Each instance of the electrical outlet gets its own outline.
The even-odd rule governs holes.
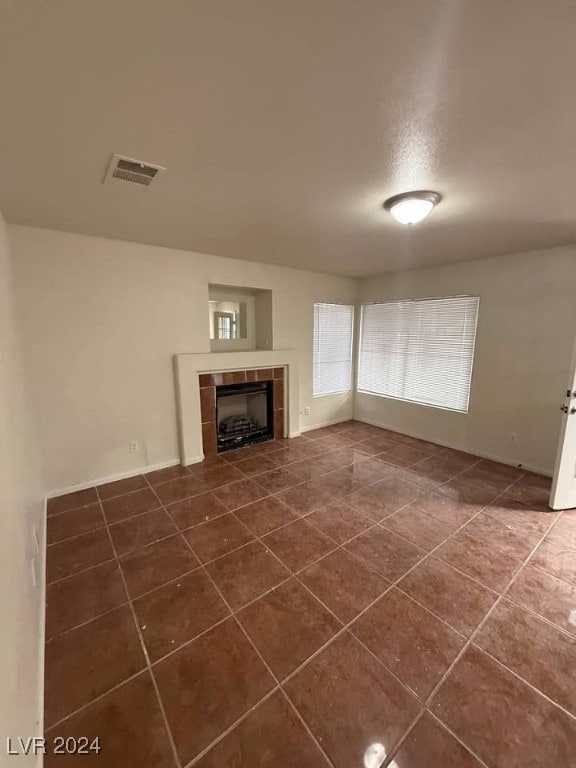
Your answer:
[[[305,416],[309,416],[310,414],[310,406],[309,408],[308,406],[304,408],[304,414]]]
[[[134,452],[138,452],[140,449],[140,445],[138,441],[130,441],[129,444],[129,452],[134,453]]]

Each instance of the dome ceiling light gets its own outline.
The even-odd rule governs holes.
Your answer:
[[[396,221],[402,224],[409,225],[413,225],[423,220],[432,211],[433,207],[439,203],[442,197],[439,193],[432,191],[416,191],[399,194],[394,196],[385,201],[384,208],[389,211]]]

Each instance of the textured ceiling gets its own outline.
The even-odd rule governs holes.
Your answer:
[[[359,276],[576,242],[576,2],[572,0],[269,0],[49,0],[2,0],[0,7],[0,207],[9,221],[334,273]],[[401,227],[380,206],[386,197],[415,187],[439,190],[445,199],[426,221],[411,231]],[[100,184],[113,151],[168,167],[150,189],[120,183]]]

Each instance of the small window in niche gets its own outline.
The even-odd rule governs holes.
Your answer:
[[[211,340],[229,340],[246,338],[246,305],[244,302],[222,301],[213,301],[209,301],[210,321],[210,336]]]
[[[215,318],[217,321],[217,329],[216,338],[229,340],[236,337],[236,332],[237,322],[235,313],[215,313]]]
[[[209,330],[210,348],[212,352],[228,352],[233,350],[244,351],[262,349],[273,349],[273,327],[272,290],[210,283],[208,287]]]

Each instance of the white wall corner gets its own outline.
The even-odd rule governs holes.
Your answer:
[[[355,416],[355,421],[399,433],[400,434],[434,443],[441,446],[466,453],[472,456],[476,456],[480,459],[486,459],[510,466],[515,467],[520,467],[524,470],[550,477],[552,476],[550,470],[541,466],[529,463],[521,464],[514,462],[508,457],[504,457],[496,453],[474,450],[455,441],[443,440],[437,439],[424,434],[413,431],[404,431],[400,432],[395,425],[387,424],[382,421],[377,421],[360,416]]]
[[[68,493],[82,490],[106,483],[113,482],[142,474],[145,474],[170,467],[180,465],[181,461],[172,459],[167,461],[153,464],[146,465],[121,472],[116,474],[99,477],[86,482],[67,487],[48,491],[46,499],[54,498]],[[203,460],[203,455],[201,459],[196,459],[196,461]]]

